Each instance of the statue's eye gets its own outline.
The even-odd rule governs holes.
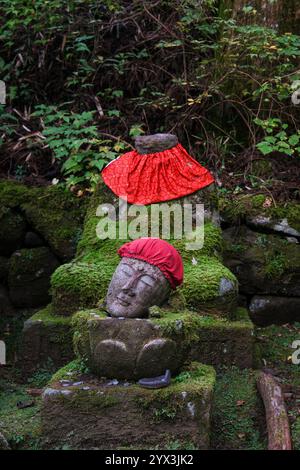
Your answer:
[[[154,282],[155,282],[153,278],[149,276],[142,276],[141,279],[142,282],[146,285],[150,287],[153,287],[154,286]]]

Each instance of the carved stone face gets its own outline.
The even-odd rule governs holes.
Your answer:
[[[170,284],[158,267],[152,265],[146,262],[132,258],[123,257],[116,270],[113,276],[109,286],[106,298],[106,310],[114,317],[141,318],[147,316],[149,307],[156,305],[160,305],[168,298],[170,291]]]

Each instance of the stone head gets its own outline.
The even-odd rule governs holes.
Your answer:
[[[162,305],[168,298],[170,294],[171,288],[174,288],[182,282],[183,272],[183,266],[181,257],[174,247],[163,240],[152,238],[145,238],[130,242],[124,245],[118,250],[122,258],[111,280],[106,297],[106,308],[109,314],[114,317],[141,318],[148,316],[148,309],[154,305]]]

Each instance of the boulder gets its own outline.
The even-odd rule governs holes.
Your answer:
[[[22,216],[22,215],[16,212],[9,208],[1,206],[0,211],[0,254],[5,256],[9,256],[12,252],[21,247],[24,238],[26,226],[26,222]]]
[[[224,238],[224,263],[236,276],[239,282],[239,292],[246,295],[265,294],[284,296],[300,296],[300,245],[273,234],[267,234],[259,233],[249,229],[247,226],[243,225],[239,227],[234,227],[224,230],[223,234]]]
[[[10,298],[13,304],[18,307],[35,307],[47,304],[50,299],[49,289],[50,287],[50,276],[59,265],[59,261],[51,251],[46,247],[39,247],[41,248],[21,249],[13,253],[10,259],[8,281]]]
[[[22,334],[19,358],[19,363],[22,373],[23,378],[27,378],[40,368],[47,366],[50,360],[55,368],[61,367],[74,358],[72,340],[71,317],[56,316],[52,312],[51,305],[37,312],[30,318],[25,321]]]
[[[294,297],[264,296],[260,295],[252,297],[249,308],[251,318],[254,323],[260,326],[265,326],[273,324],[282,324],[296,321],[300,322],[300,298]]]

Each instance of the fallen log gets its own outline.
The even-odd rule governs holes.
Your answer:
[[[262,398],[265,407],[268,436],[268,450],[291,450],[292,447],[289,422],[283,395],[280,385],[277,382],[272,375],[260,372],[257,379],[257,386]]]

